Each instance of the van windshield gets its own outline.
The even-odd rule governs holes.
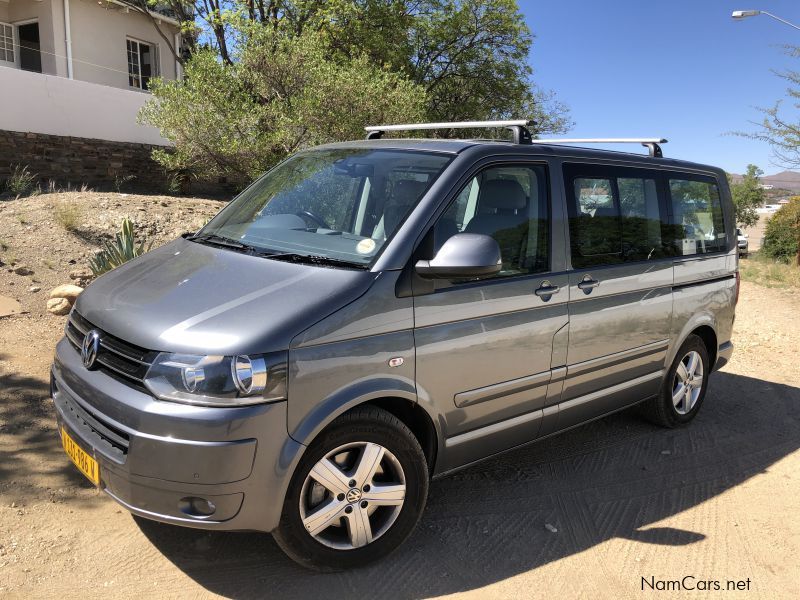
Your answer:
[[[452,156],[425,152],[369,149],[329,149],[304,152],[291,158],[264,175],[235,199],[202,229],[193,239],[235,249],[248,249],[270,257],[333,264],[350,264],[363,267],[370,264],[380,250],[451,160]]]

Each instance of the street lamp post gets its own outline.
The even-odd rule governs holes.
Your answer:
[[[800,26],[794,24],[788,21],[766,11],[758,10],[737,10],[732,12],[731,17],[736,20],[742,20],[746,18],[761,15],[765,15],[796,29],[800,30]]]

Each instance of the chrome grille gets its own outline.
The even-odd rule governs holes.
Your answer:
[[[79,353],[86,333],[94,329],[100,333],[100,342],[96,362],[98,369],[113,377],[141,390],[145,390],[144,378],[150,365],[155,358],[157,353],[132,345],[97,328],[79,314],[73,310],[68,321],[65,332],[67,339]]]

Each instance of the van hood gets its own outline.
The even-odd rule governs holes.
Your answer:
[[[285,262],[236,252],[179,239],[144,255],[98,278],[78,298],[75,308],[83,317],[98,328],[132,344],[151,350],[200,354],[244,354],[287,350],[293,337],[363,294],[377,276],[372,272]]]

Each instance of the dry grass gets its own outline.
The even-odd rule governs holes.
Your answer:
[[[742,279],[767,287],[786,288],[800,288],[800,267],[793,264],[787,264],[776,262],[756,251],[747,259],[740,259],[739,268]]]
[[[63,227],[67,231],[74,231],[79,227],[83,214],[82,208],[78,202],[65,200],[56,203],[53,208],[53,215],[57,223]]]

